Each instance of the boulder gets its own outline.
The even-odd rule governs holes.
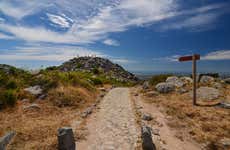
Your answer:
[[[166,80],[167,83],[170,83],[177,87],[180,87],[184,86],[184,82],[177,77],[175,76],[170,76],[172,77],[168,77]]]
[[[155,87],[158,92],[163,93],[167,93],[171,92],[175,90],[175,85],[171,83],[161,82],[163,83],[158,83]]]
[[[197,98],[203,100],[214,100],[218,98],[219,98],[220,94],[219,90],[211,87],[201,87],[197,89]],[[190,92],[190,96],[192,97],[192,92]]]
[[[143,89],[145,90],[150,88],[149,82],[147,81],[145,81],[142,86]]]
[[[143,114],[142,116],[142,120],[149,121],[150,121],[154,118],[150,115],[152,114]]]
[[[42,94],[43,90],[42,89],[39,85],[35,85],[37,86],[33,86],[23,89],[33,95],[37,95],[35,96]]]
[[[204,75],[204,77],[203,75],[200,79],[200,83],[206,84],[214,82],[215,79],[213,77]]]
[[[0,150],[6,150],[6,148],[7,146],[15,135],[16,133],[13,131],[6,134],[6,135],[0,138]]]
[[[67,127],[62,127],[64,128],[59,128],[58,131],[58,150],[75,150],[75,146],[76,148],[75,144],[74,135],[72,129],[73,128]]]
[[[141,129],[142,146],[143,150],[156,150],[156,148],[155,144],[154,144],[152,139],[151,128],[147,126],[143,125]]]
[[[230,78],[227,78],[223,80],[225,83],[230,84]]]

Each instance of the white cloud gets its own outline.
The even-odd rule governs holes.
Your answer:
[[[112,46],[119,46],[121,44],[117,41],[112,39],[107,39],[103,41],[104,44]]]
[[[32,45],[23,47],[18,47],[15,49],[7,51],[7,52],[0,55],[0,59],[3,60],[23,60],[23,61],[27,60],[31,60],[36,61],[36,60],[43,61],[66,61],[73,58],[73,57],[84,56],[93,56],[106,57],[108,56],[100,52],[88,49],[82,47],[70,46],[47,46],[39,45],[41,46],[34,44],[36,45]]]
[[[32,15],[39,11],[44,11],[48,13],[49,8],[57,9],[59,16],[53,14],[48,16],[52,22],[63,27],[70,27],[66,33],[58,33],[44,27],[38,27],[40,26],[32,27],[23,25],[11,25],[3,23],[0,23],[0,29],[5,30],[14,35],[16,38],[34,42],[72,43],[80,44],[83,43],[91,43],[100,40],[106,39],[109,33],[114,32],[119,32],[124,31],[133,26],[141,26],[156,23],[163,20],[171,18],[175,18],[178,16],[184,16],[188,15],[193,16],[185,20],[181,21],[177,24],[172,24],[171,27],[167,26],[168,29],[174,29],[204,25],[213,22],[218,16],[213,13],[208,12],[214,10],[219,10],[222,8],[227,6],[223,4],[214,4],[191,10],[183,10],[177,0],[122,0],[124,1],[116,0],[77,0],[73,2],[72,0],[61,0],[57,1],[49,0],[32,1],[6,0],[2,0],[0,3],[0,9],[6,14],[18,19],[22,18],[25,16]],[[74,23],[71,27],[68,21],[71,21],[71,18]],[[17,1],[17,3],[13,2]],[[65,15],[70,14],[72,15]]]
[[[162,57],[152,58],[153,61],[163,61],[174,62],[178,61],[178,58],[182,56],[180,55],[171,55],[173,56],[168,56]]]
[[[219,50],[221,51],[217,51],[211,52],[200,58],[203,60],[230,60],[230,50]]]
[[[56,24],[63,28],[69,28],[70,26],[70,22],[69,24],[68,19],[61,16],[50,14],[48,13],[47,15],[51,21],[52,22],[55,24]]]
[[[130,64],[137,63],[137,61],[132,60],[124,58],[113,58],[112,56],[111,60],[116,63],[123,64]]]
[[[154,21],[161,20],[168,16],[169,11],[174,8],[175,0],[161,0],[163,1],[151,0],[153,1],[145,0],[139,1],[127,0],[119,2],[120,1],[104,1],[102,2],[98,1],[93,2],[95,6],[88,1],[79,0],[79,3],[71,3],[67,0],[68,1],[63,1],[62,5],[55,1],[56,6],[61,10],[71,10],[72,16],[75,16],[74,20],[75,24],[71,27],[69,31],[63,35],[49,30],[41,27],[15,26],[4,24],[0,25],[0,29],[6,30],[10,33],[14,34],[17,38],[29,41],[64,43],[90,43],[105,38],[108,33],[113,32],[120,32],[126,30],[129,26],[133,26],[140,25]],[[41,9],[43,5],[45,0],[42,0],[42,2],[38,2],[38,6],[37,9],[34,5],[35,2],[28,4],[23,2],[24,5],[17,6],[12,4],[12,0],[1,2],[1,6],[5,6],[11,10],[19,11],[17,12],[7,12],[7,9],[4,7],[3,12],[14,17],[19,18],[32,14]],[[67,26],[66,19],[65,21],[59,17],[55,16],[50,16],[53,22],[60,25]],[[22,11],[29,6],[31,7],[31,11]],[[89,10],[93,10],[91,14],[84,11],[89,9]],[[76,12],[77,8],[73,10],[74,5],[80,9]],[[79,14],[84,16],[78,18]],[[95,4],[98,2],[100,5]]]
[[[162,29],[174,29],[191,28],[198,28],[199,26],[199,30],[201,27],[204,27],[204,29],[209,29],[209,26],[216,21],[216,20],[219,16],[221,14],[215,13],[205,13],[203,14],[199,14],[186,19],[182,21],[176,22],[166,25],[162,26]]]
[[[0,33],[0,39],[15,39],[13,38],[15,37],[11,36],[4,34]]]

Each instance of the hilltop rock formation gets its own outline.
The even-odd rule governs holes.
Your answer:
[[[133,74],[127,71],[119,65],[117,64],[112,63],[110,60],[104,58],[96,57],[77,57],[79,58],[74,58],[64,63],[60,66],[59,65],[56,69],[67,72],[70,71],[77,71],[82,70],[89,71],[95,73],[97,73],[102,72],[111,77],[117,79],[121,81],[138,81],[138,78]],[[51,69],[53,68],[48,68]]]

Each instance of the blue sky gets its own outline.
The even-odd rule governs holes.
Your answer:
[[[198,67],[199,71],[210,72],[230,72],[230,0],[134,0],[41,0],[37,1],[17,0],[0,0],[0,63],[3,63],[25,68],[31,69],[54,65],[58,65],[65,61],[77,56],[95,55],[108,58],[131,71],[175,71],[181,71],[186,72],[191,70],[191,62],[181,63],[177,61],[178,57],[195,53],[201,54],[201,59],[198,63]]]

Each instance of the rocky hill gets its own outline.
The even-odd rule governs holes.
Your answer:
[[[57,69],[66,72],[71,71],[75,71],[84,70],[89,71],[95,73],[104,73],[110,77],[117,79],[121,81],[138,81],[138,78],[133,74],[125,70],[124,68],[117,64],[115,64],[109,60],[104,58],[96,57],[77,57],[79,58],[74,58],[68,61],[57,67],[55,68]],[[51,69],[53,68],[48,68]]]

